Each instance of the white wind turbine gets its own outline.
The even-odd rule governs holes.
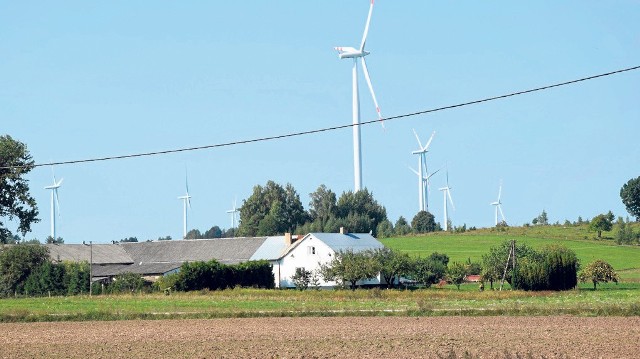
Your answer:
[[[499,211],[503,222],[506,223],[506,220],[501,207],[501,197],[502,181],[500,181],[500,183],[498,197],[497,201],[490,203],[491,206],[492,204],[495,208],[495,225],[498,226],[498,213]]]
[[[412,154],[419,155],[418,164],[418,171],[411,170],[418,175],[419,211],[428,211],[428,197],[427,197],[429,182],[429,178],[438,171],[435,172],[430,175],[428,173],[426,161],[426,154],[435,134],[435,130],[432,134],[430,138],[424,146],[423,146],[417,133],[414,129],[413,131],[415,136],[417,140],[419,145],[419,149],[415,151],[412,151]]]
[[[180,196],[177,198],[183,200],[183,239],[186,239],[187,231],[187,220],[188,222],[187,213],[187,207],[191,210],[190,199],[193,198],[189,195],[188,184],[188,179],[186,173],[185,176],[185,185],[186,193],[184,196]]]
[[[237,209],[236,199],[234,199],[233,206],[233,208],[229,210],[226,211],[226,213],[230,213],[231,215],[231,227],[232,229],[236,227],[235,226],[236,215],[239,211],[239,209]]]
[[[58,189],[61,185],[63,181],[62,177],[59,181],[56,181],[55,174],[53,174],[53,185],[44,187],[44,189],[51,190],[51,236],[55,242],[56,236],[56,211],[57,213],[58,217],[60,213],[59,206]]]
[[[334,49],[338,51],[340,59],[353,58],[352,79],[352,113],[353,133],[354,173],[355,191],[361,190],[362,186],[361,144],[360,133],[360,117],[357,68],[358,68],[357,60],[360,58],[364,75],[376,107],[378,118],[382,121],[380,110],[372,85],[365,59],[369,52],[365,50],[365,46],[374,4],[374,0],[371,0],[370,7],[363,35],[359,49],[351,47],[335,47]]]
[[[448,177],[448,171],[447,169],[446,182],[446,186],[438,189],[443,192],[444,198],[444,231],[448,231],[448,227],[447,196],[449,200],[453,209],[455,211],[455,207],[451,197],[450,190],[453,189],[449,186]]]

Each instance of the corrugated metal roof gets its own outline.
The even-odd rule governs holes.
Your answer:
[[[202,240],[179,240],[133,243],[121,243],[120,245],[131,257],[135,263],[170,263],[191,261],[208,261],[214,259],[222,263],[229,264],[235,264],[249,260],[256,251],[265,241],[267,237],[256,237],[252,238],[244,237],[238,238],[226,238]]]
[[[349,233],[345,234],[335,233],[310,233],[310,234],[323,242],[336,252],[347,250],[352,250],[356,252],[372,249],[384,248],[384,245],[369,233]]]
[[[250,259],[251,260],[275,260],[280,258],[287,246],[285,242],[285,236],[274,236],[272,237],[267,237],[263,244],[257,249]]]
[[[71,261],[78,262],[85,261],[89,262],[91,258],[93,264],[130,264],[135,262],[131,256],[121,246],[110,244],[95,244],[91,245],[77,244],[45,244],[44,246],[48,248],[50,258],[54,261]]]

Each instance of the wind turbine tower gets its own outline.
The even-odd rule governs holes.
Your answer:
[[[237,208],[236,200],[234,198],[233,207],[233,208],[229,210],[226,211],[226,213],[230,213],[231,215],[231,221],[232,229],[236,227],[235,222],[236,218],[236,214],[240,211]]]
[[[53,176],[53,184],[44,188],[44,189],[51,190],[51,236],[55,242],[56,236],[56,211],[59,217],[59,204],[58,189],[63,181],[62,177],[59,181],[56,181],[55,174]]]
[[[335,47],[334,49],[338,51],[340,59],[350,58],[353,59],[352,78],[352,112],[353,134],[354,173],[354,186],[356,192],[362,189],[361,141],[360,136],[360,116],[358,84],[358,58],[361,61],[363,72],[375,105],[378,117],[382,121],[380,110],[377,101],[366,64],[365,57],[371,53],[365,50],[365,46],[374,4],[374,0],[370,0],[370,7],[363,35],[359,49],[351,47]]]
[[[426,154],[435,134],[435,130],[432,134],[430,138],[424,146],[423,146],[417,133],[414,129],[413,131],[415,136],[417,140],[419,145],[419,149],[415,151],[412,151],[412,154],[419,155],[418,164],[418,172],[414,171],[418,176],[418,187],[419,211],[428,211],[428,193],[429,179],[432,175],[436,173],[437,171],[430,175],[428,173],[426,161]]]
[[[506,223],[506,220],[501,207],[501,197],[502,181],[500,181],[500,183],[498,197],[497,201],[490,203],[491,206],[492,204],[495,208],[495,226],[498,226],[499,222],[498,221],[498,213],[499,211],[503,222]]]
[[[448,171],[447,169],[446,182],[446,186],[438,189],[443,192],[444,198],[444,232],[448,231],[448,215],[447,196],[448,198],[453,210],[455,210],[455,208],[450,192],[451,188],[452,189],[449,185],[448,178]]]
[[[187,176],[185,176],[185,187],[186,193],[184,196],[180,196],[177,198],[183,200],[183,239],[186,239],[187,232],[187,228],[188,216],[187,207],[191,210],[190,199],[193,198],[189,195],[188,182]]]

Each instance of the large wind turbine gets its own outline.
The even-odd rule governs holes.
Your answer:
[[[351,47],[335,47],[339,54],[340,59],[353,58],[352,79],[352,113],[353,133],[354,172],[355,192],[362,190],[362,174],[361,155],[360,120],[358,82],[357,72],[358,64],[357,60],[360,58],[364,75],[375,105],[377,113],[379,119],[382,120],[380,111],[366,64],[365,57],[370,53],[365,50],[365,46],[374,4],[374,0],[371,0],[370,7],[363,35],[359,49]]]
[[[59,206],[58,189],[63,181],[62,177],[59,181],[56,181],[55,174],[53,176],[53,184],[44,188],[45,189],[51,190],[51,236],[55,243],[56,237],[56,211],[59,216]]]
[[[189,195],[188,188],[188,179],[186,174],[185,177],[185,187],[186,193],[184,196],[180,196],[177,198],[183,200],[183,239],[186,239],[187,231],[187,207],[191,210],[190,199],[193,198]]]
[[[412,154],[419,155],[418,164],[418,170],[416,174],[418,175],[419,211],[428,211],[428,200],[427,196],[428,188],[429,183],[428,180],[431,176],[437,172],[437,171],[430,175],[428,174],[426,160],[426,154],[435,134],[435,130],[432,134],[430,138],[424,146],[423,146],[417,133],[414,129],[413,131],[415,136],[417,140],[419,145],[419,149],[415,151],[412,151]]]
[[[448,231],[448,227],[447,196],[449,200],[453,209],[455,211],[455,207],[451,197],[450,190],[453,189],[449,186],[448,177],[448,171],[447,169],[446,182],[446,186],[438,189],[443,192],[444,198],[444,231]]]
[[[498,197],[497,201],[490,203],[491,206],[492,204],[495,208],[495,225],[498,226],[498,213],[499,211],[503,222],[506,223],[506,220],[501,207],[501,197],[502,181],[500,181],[500,183]]]

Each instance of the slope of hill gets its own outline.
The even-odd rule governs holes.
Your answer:
[[[582,264],[585,265],[595,259],[602,259],[610,263],[619,273],[622,279],[626,281],[640,281],[640,246],[622,246],[615,243],[611,232],[603,233],[603,239],[595,240],[595,232],[590,232],[587,226],[537,226],[535,227],[511,227],[501,230],[493,228],[476,230],[463,233],[450,233],[438,232],[425,235],[389,238],[381,240],[388,247],[408,253],[412,256],[427,256],[433,252],[439,252],[447,254],[452,262],[475,261],[479,262],[483,254],[487,253],[490,247],[495,246],[506,240],[515,240],[535,248],[539,248],[549,244],[561,244],[575,251]]]

